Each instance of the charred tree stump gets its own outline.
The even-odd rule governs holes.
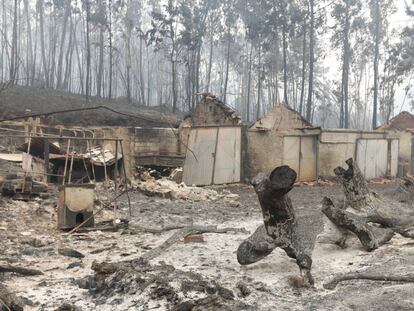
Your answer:
[[[287,193],[292,189],[297,177],[296,172],[287,166],[282,166],[275,169],[268,175],[261,173],[252,181],[261,206],[264,221],[264,225],[258,227],[256,231],[247,239],[240,244],[237,253],[238,262],[243,265],[252,264],[262,259],[271,253],[276,247],[280,247],[286,252],[289,257],[296,259],[296,262],[299,267],[305,285],[313,285],[314,281],[311,272],[311,248],[304,242],[299,233],[295,216],[291,201]]]
[[[330,198],[324,198],[323,205],[323,213],[337,226],[342,229],[346,229],[356,234],[365,248],[369,251],[374,250],[392,238],[391,232],[396,232],[406,237],[414,238],[414,212],[412,208],[399,202],[386,199],[369,190],[366,182],[356,163],[351,158],[346,161],[348,169],[337,167],[334,171],[342,185],[346,201],[341,207],[335,207]],[[388,229],[387,230],[371,225],[370,223],[378,224]]]
[[[366,181],[359,168],[354,162],[352,158],[345,161],[348,166],[347,170],[341,167],[334,168],[334,172],[336,176],[337,176],[343,187],[344,194],[346,198],[348,205],[356,210],[365,210],[368,208],[370,208],[373,203],[373,195],[369,190]]]

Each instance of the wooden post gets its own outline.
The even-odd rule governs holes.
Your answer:
[[[71,163],[70,165],[69,176],[68,183],[71,184],[72,178],[72,174],[74,159],[74,157],[75,149],[73,144],[71,159]]]
[[[127,196],[129,211],[130,216],[132,216],[131,202],[128,189],[128,180],[126,172],[125,163],[125,156],[124,154],[122,140],[120,140],[121,156],[122,154],[123,163],[122,168],[123,166],[123,170],[125,181],[125,192]]]
[[[26,169],[24,173],[24,177],[25,177],[23,181],[22,192],[23,193],[24,193],[26,184],[27,168]],[[31,138],[29,138],[28,143],[27,153],[28,157],[32,156],[30,155],[31,143]]]
[[[118,184],[117,185],[118,171],[118,140],[116,140],[115,143],[115,157],[114,176],[114,187],[115,197],[117,196]],[[114,205],[114,217],[116,220],[117,214],[117,202],[115,202]]]
[[[105,179],[104,184],[106,189],[107,187],[107,171],[106,164],[105,151],[102,145],[101,150],[101,154],[103,158],[103,162],[104,170]]]
[[[68,156],[69,156],[71,140],[69,138],[68,143],[65,159],[65,164],[64,169],[63,180],[62,185],[65,185],[66,179],[67,170],[68,160]]]
[[[118,183],[117,185],[118,171],[118,141],[115,141],[115,159],[114,174],[115,192],[115,197],[117,193]]]
[[[45,180],[48,184],[50,182],[49,169],[49,140],[45,139],[44,142],[44,168]]]
[[[44,166],[45,180],[48,184],[50,182],[49,169],[49,151],[50,143],[48,139],[44,139]],[[47,132],[42,135],[46,136],[49,132],[49,120],[46,116],[45,120],[46,126],[44,130]]]
[[[87,146],[89,154],[90,161],[91,167],[93,178],[94,181],[96,181],[96,177],[95,173],[94,166],[92,159],[92,155],[90,147],[89,140],[87,140]]]

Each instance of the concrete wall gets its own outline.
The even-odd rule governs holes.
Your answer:
[[[398,139],[398,136],[392,133],[388,133],[384,131],[364,131],[352,130],[330,129],[323,129],[321,135],[319,145],[319,159],[318,157],[319,176],[328,177],[334,176],[333,170],[339,166],[343,166],[345,162],[348,158],[356,158],[356,145],[358,139]]]
[[[183,155],[183,149],[181,145],[179,137],[179,133],[177,129],[163,128],[134,128],[134,152],[136,156],[149,154],[164,155]]]
[[[348,158],[356,158],[356,145],[358,139],[396,139],[400,138],[400,158],[402,153],[406,162],[411,153],[411,142],[408,146],[408,137],[403,137],[396,134],[382,131],[374,132],[366,132],[354,130],[335,130],[326,129],[322,130],[314,129],[290,130],[282,131],[256,130],[251,127],[247,133],[247,154],[246,158],[248,163],[245,167],[246,175],[250,179],[260,172],[269,172],[274,168],[284,164],[283,154],[284,146],[284,137],[289,136],[311,136],[315,135],[319,136],[317,155],[317,176],[330,177],[335,176],[333,170],[339,166],[343,166]]]
[[[251,128],[247,131],[247,153],[246,158],[249,164],[245,167],[245,177],[252,178],[260,172],[269,172],[278,166],[285,165],[283,157],[284,151],[284,137],[289,136],[314,136],[320,134],[320,129],[289,130],[283,131],[258,130]]]
[[[283,149],[283,136],[279,133],[275,131],[247,131],[247,160],[248,164],[244,171],[247,178],[252,178],[260,172],[269,172],[276,167],[282,165]]]

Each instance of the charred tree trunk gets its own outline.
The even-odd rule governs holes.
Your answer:
[[[254,179],[253,183],[261,206],[264,222],[264,226],[260,226],[254,233],[239,246],[237,253],[238,262],[243,265],[252,264],[262,259],[271,253],[276,247],[280,247],[286,252],[288,256],[295,259],[300,269],[304,284],[313,286],[314,282],[311,273],[311,247],[306,246],[300,235],[291,201],[287,193],[292,189],[297,176],[296,172],[287,166],[282,166],[273,170],[270,175],[261,173]]]
[[[343,189],[348,205],[353,208],[357,210],[367,209],[366,208],[372,205],[373,198],[373,194],[369,190],[366,182],[358,166],[354,162],[352,157],[345,162],[348,166],[347,170],[341,167],[334,168],[334,173],[339,179],[343,187]]]
[[[394,233],[393,230],[376,227],[367,223],[367,218],[344,210],[335,206],[331,200],[325,197],[322,204],[323,206],[322,211],[333,223],[342,228],[344,228],[356,234],[362,244],[367,251],[371,251],[376,249],[380,246],[389,241],[393,237]]]
[[[383,198],[368,189],[367,183],[358,167],[352,158],[346,161],[348,169],[337,167],[334,171],[341,182],[346,199],[345,205],[339,208],[335,206],[329,198],[324,198],[323,205],[323,213],[339,228],[348,230],[356,234],[365,248],[369,251],[377,248],[392,238],[393,232],[396,232],[406,237],[414,238],[414,212],[409,205],[400,204],[399,202]],[[385,229],[369,224],[374,223],[389,229]]]

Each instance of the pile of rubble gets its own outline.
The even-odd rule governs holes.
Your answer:
[[[212,201],[223,199],[232,204],[236,205],[239,195],[230,192],[225,190],[221,193],[218,192],[212,189],[198,187],[188,186],[183,183],[178,184],[171,180],[164,178],[157,180],[139,181],[134,183],[133,187],[148,196],[155,196],[173,200],[180,200],[203,201],[207,200]]]
[[[173,171],[168,178],[164,177],[160,178],[154,177],[152,170],[145,170],[141,171],[136,180],[132,183],[133,188],[144,193],[146,196],[154,196],[174,200],[207,201],[215,201],[220,199],[224,199],[228,203],[233,206],[238,206],[238,201],[239,195],[234,194],[227,190],[223,190],[220,194],[218,191],[211,189],[193,186],[188,186],[182,182],[176,183],[182,170],[178,169]]]
[[[118,306],[126,303],[130,307],[141,309],[154,308],[165,308],[169,310],[250,310],[253,308],[238,299],[237,295],[243,297],[248,295],[245,289],[242,294],[238,284],[234,291],[224,287],[214,280],[205,277],[195,272],[189,272],[177,269],[173,266],[161,262],[156,265],[151,265],[145,260],[139,259],[137,260],[114,263],[93,263],[94,277],[88,278],[83,282],[78,282],[94,292],[97,302],[111,304],[115,302]]]

